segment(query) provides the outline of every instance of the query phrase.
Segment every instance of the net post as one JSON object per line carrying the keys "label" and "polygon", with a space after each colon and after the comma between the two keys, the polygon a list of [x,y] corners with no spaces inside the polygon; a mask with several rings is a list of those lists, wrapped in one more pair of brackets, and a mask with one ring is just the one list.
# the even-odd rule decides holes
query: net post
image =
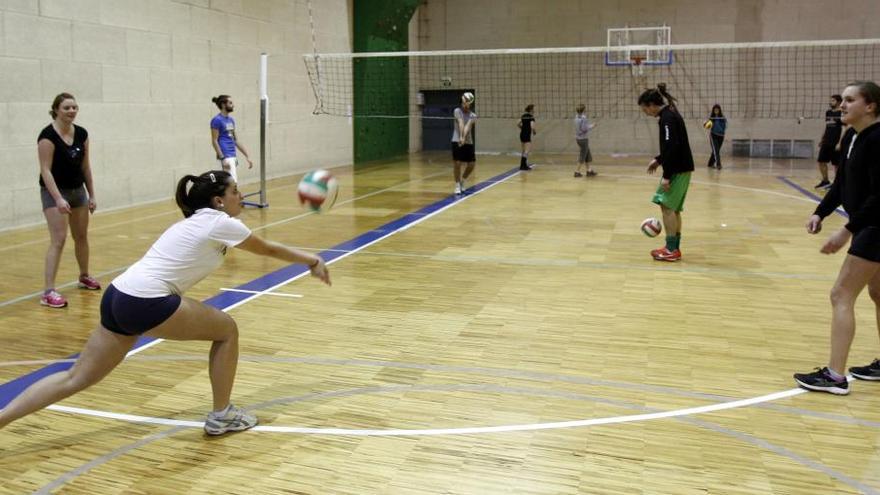
{"label": "net post", "polygon": [[[259,83],[260,95],[260,155],[259,168],[260,172],[259,203],[244,202],[247,205],[261,208],[268,207],[266,192],[266,132],[268,117],[267,67],[268,59],[268,54],[264,52],[260,56],[260,79]],[[252,193],[245,196],[251,196],[258,193]]]}
{"label": "net post", "polygon": [[260,87],[261,98],[260,101],[260,194],[260,203],[263,207],[268,206],[266,196],[266,130],[268,118],[268,103],[267,76],[268,54],[264,52],[260,57],[261,64]]}
{"label": "net post", "polygon": [[267,109],[267,99],[261,99],[260,109],[261,113],[260,130],[260,178],[259,201],[259,207],[268,207],[266,196],[266,161],[265,157],[266,151],[266,131]]}

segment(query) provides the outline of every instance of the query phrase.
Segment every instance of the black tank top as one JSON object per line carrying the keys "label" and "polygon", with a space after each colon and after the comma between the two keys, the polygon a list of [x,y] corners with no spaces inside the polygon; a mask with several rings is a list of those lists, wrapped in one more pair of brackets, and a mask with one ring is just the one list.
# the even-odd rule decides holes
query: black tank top
{"label": "black tank top", "polygon": [[529,113],[524,113],[521,117],[521,129],[520,133],[521,137],[530,138],[532,133],[532,122],[534,121],[534,117]]}
{"label": "black tank top", "polygon": [[[75,189],[83,185],[84,179],[82,165],[85,154],[85,142],[88,138],[88,133],[84,128],[74,125],[74,139],[72,145],[67,145],[51,124],[41,131],[38,138],[38,142],[46,138],[54,144],[54,151],[52,159],[51,172],[56,184],[59,189]],[[40,187],[46,187],[41,174],[39,180]]]}

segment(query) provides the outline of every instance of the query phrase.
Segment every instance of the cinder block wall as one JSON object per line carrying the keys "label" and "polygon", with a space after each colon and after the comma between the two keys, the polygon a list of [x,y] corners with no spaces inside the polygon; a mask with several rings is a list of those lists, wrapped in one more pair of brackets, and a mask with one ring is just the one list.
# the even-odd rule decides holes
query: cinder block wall
{"label": "cinder block wall", "polygon": [[[50,122],[48,111],[55,94],[66,91],[76,95],[81,110],[76,122],[90,132],[91,156],[99,211],[171,197],[178,177],[216,167],[210,140],[209,120],[218,112],[210,97],[223,93],[233,96],[239,137],[256,161],[259,157],[259,53],[269,52],[270,121],[267,156],[268,177],[283,176],[310,169],[352,163],[351,127],[347,119],[313,116],[314,99],[301,56],[312,51],[310,22],[306,0],[7,0],[0,2],[0,174],[6,183],[0,198],[0,229],[41,222],[36,141],[39,131]],[[346,0],[312,1],[318,51],[344,52],[351,51],[350,6]],[[239,171],[242,183],[255,182],[259,177],[256,167]]]}

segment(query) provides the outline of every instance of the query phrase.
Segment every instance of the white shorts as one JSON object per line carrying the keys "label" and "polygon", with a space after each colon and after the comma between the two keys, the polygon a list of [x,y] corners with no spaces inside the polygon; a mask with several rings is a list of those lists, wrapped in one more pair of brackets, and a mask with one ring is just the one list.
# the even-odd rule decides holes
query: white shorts
{"label": "white shorts", "polygon": [[237,157],[227,157],[217,161],[223,171],[229,172],[236,184],[238,182],[237,177],[237,166],[238,164]]}

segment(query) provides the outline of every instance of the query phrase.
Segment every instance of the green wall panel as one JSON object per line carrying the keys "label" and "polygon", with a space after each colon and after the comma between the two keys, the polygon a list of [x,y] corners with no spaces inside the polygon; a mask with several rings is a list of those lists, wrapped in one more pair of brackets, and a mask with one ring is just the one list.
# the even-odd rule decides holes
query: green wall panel
{"label": "green wall panel", "polygon": [[[390,118],[362,117],[366,115],[408,115],[409,88],[408,61],[402,58],[355,59],[353,67],[354,163],[394,157],[408,152],[409,140],[409,118]],[[365,52],[408,51],[408,22],[422,0],[354,0],[354,52]]]}

